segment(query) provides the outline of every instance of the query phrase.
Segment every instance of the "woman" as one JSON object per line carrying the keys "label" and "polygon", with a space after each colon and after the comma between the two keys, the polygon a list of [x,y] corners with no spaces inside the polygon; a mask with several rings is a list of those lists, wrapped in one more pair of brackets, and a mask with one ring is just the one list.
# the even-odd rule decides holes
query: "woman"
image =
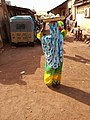
{"label": "woman", "polygon": [[42,48],[45,56],[46,62],[45,69],[44,78],[44,82],[47,86],[51,86],[56,87],[60,85],[61,77],[62,70],[63,58],[63,36],[60,31],[59,28],[58,23],[56,22],[51,22],[50,24],[49,22],[50,31],[50,35],[46,35],[41,38]]}

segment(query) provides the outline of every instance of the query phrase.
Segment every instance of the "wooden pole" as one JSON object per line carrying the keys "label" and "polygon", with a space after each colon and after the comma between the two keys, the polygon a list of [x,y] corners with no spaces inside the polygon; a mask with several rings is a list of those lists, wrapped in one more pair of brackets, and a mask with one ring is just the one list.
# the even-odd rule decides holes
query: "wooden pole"
{"label": "wooden pole", "polygon": [[5,0],[1,0],[1,4],[3,9],[4,18],[4,22],[6,26],[6,30],[7,34],[6,32],[8,40],[10,42],[11,41],[10,32],[10,22],[9,18],[10,20],[8,13],[7,6]]}

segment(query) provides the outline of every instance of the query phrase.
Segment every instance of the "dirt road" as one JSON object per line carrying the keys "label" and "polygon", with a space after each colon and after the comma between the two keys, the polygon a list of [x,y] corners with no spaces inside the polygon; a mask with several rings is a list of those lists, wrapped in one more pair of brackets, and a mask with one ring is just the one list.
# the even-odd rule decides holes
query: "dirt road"
{"label": "dirt road", "polygon": [[[64,60],[62,78],[61,84],[61,88],[59,89],[51,89],[46,86],[43,82],[44,67],[45,63],[44,57],[42,51],[42,49],[40,45],[35,45],[35,47],[20,47],[13,49],[8,45],[4,47],[4,49],[3,53],[0,53],[0,120],[89,120],[90,118],[90,47],[87,47],[85,43],[78,41],[73,41],[73,40],[72,36],[70,36],[65,40],[64,47]],[[23,75],[20,74],[23,72]]]}

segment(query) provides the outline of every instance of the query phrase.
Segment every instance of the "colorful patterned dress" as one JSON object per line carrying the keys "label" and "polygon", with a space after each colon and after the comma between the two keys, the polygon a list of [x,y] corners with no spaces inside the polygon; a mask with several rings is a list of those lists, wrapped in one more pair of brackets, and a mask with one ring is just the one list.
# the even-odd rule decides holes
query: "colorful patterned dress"
{"label": "colorful patterned dress", "polygon": [[46,35],[41,38],[42,47],[45,57],[46,63],[45,68],[44,79],[44,83],[48,86],[56,86],[60,85],[61,77],[62,70],[63,56],[63,36],[60,31],[58,25],[58,23],[57,22],[53,22],[49,24],[50,30],[50,35]]}

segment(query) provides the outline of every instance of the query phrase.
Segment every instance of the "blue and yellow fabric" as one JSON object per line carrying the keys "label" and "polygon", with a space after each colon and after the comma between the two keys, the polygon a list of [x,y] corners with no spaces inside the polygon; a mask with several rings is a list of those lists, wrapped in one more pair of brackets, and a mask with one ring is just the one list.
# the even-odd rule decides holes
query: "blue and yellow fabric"
{"label": "blue and yellow fabric", "polygon": [[59,29],[58,24],[57,22],[54,22],[49,24],[50,30],[50,35],[46,35],[41,38],[42,47],[45,57],[46,63],[45,68],[44,79],[44,83],[49,86],[54,85],[60,85],[61,77],[62,70],[63,56],[63,36]]}

